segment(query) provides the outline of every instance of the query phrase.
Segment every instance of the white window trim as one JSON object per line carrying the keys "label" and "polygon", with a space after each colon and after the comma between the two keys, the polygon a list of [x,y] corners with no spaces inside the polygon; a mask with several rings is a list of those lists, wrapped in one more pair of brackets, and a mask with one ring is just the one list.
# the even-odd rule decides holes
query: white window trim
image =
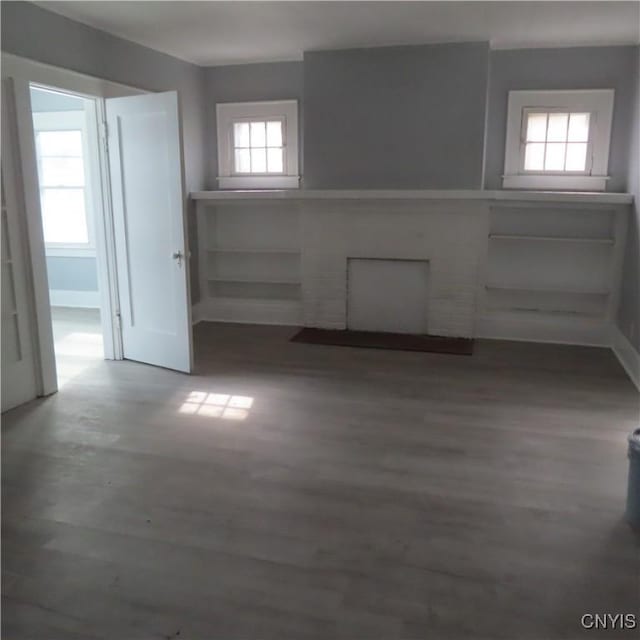
{"label": "white window trim", "polygon": [[[298,188],[300,177],[298,173],[298,104],[296,100],[234,103],[221,103],[216,105],[218,151],[218,184],[221,189],[279,189]],[[283,133],[285,144],[284,173],[268,175],[233,175],[233,123],[239,120],[253,120],[282,119],[284,124]]]}
{"label": "white window trim", "polygon": [[[607,174],[614,98],[614,90],[610,89],[596,90],[546,91],[509,91],[505,152],[505,168],[503,178],[503,188],[522,189],[540,189],[604,191],[609,178]],[[590,138],[591,154],[590,173],[561,172],[557,173],[522,173],[521,168],[523,114],[529,109],[556,110],[591,113]]]}
{"label": "white window trim", "polygon": [[[45,252],[48,257],[96,257],[94,221],[93,216],[93,194],[91,180],[91,172],[87,170],[87,159],[91,157],[92,150],[90,146],[87,123],[87,114],[83,111],[33,112],[34,138],[41,131],[50,131],[76,129],[82,130],[83,156],[85,163],[85,184],[83,188],[85,196],[85,208],[89,241],[85,243],[45,243]],[[37,152],[36,159],[39,163]]]}

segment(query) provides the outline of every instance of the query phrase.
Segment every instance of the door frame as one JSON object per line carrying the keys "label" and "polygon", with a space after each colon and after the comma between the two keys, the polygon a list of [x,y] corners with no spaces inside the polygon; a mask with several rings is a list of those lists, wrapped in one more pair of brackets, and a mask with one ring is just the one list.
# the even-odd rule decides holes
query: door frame
{"label": "door frame", "polygon": [[105,124],[106,120],[105,98],[142,94],[144,90],[106,81],[2,53],[2,79],[8,79],[15,108],[15,127],[24,195],[28,257],[31,274],[29,295],[33,302],[34,313],[33,326],[35,367],[37,374],[37,396],[48,395],[58,390],[42,220],[41,214],[34,131],[31,108],[30,87],[35,86],[95,100],[98,161],[96,180],[100,186],[101,198],[94,200],[101,211],[96,211],[96,251],[103,327],[106,327],[104,348],[106,359],[122,359],[122,344],[119,323],[119,308],[108,152]]}

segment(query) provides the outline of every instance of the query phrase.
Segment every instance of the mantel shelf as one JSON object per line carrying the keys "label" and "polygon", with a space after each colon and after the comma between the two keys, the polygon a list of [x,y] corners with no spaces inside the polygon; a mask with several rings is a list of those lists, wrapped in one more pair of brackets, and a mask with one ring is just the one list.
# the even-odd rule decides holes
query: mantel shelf
{"label": "mantel shelf", "polygon": [[190,194],[190,199],[206,203],[260,200],[288,200],[292,201],[335,200],[472,200],[490,202],[494,201],[569,203],[627,205],[633,203],[633,195],[626,193],[599,192],[535,191],[500,190],[430,190],[418,189],[414,190],[396,189],[309,190],[301,189],[275,190],[257,190],[229,190],[195,191]]}

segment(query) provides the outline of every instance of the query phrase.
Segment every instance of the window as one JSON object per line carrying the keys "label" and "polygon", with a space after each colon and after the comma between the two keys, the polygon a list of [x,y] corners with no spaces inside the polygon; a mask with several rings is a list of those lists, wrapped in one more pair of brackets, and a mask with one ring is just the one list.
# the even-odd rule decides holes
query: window
{"label": "window", "polygon": [[234,149],[234,173],[239,175],[244,174],[262,175],[282,174],[284,170],[283,120],[270,120],[268,121],[234,121],[233,145]]}
{"label": "window", "polygon": [[93,238],[92,218],[90,209],[91,197],[90,177],[87,167],[87,153],[88,147],[85,111],[46,112],[37,112],[33,114],[41,208],[45,243],[48,255],[75,255],[79,252],[88,255],[94,255],[95,249]]}
{"label": "window", "polygon": [[218,137],[219,187],[224,188],[295,188],[299,186],[298,165],[298,136],[297,101],[217,104],[217,129]]}
{"label": "window", "polygon": [[88,245],[89,235],[86,215],[84,174],[81,130],[68,130],[66,131],[37,131],[36,136],[41,202],[45,244]]}
{"label": "window", "polygon": [[503,186],[507,188],[604,190],[606,184],[613,97],[613,90],[590,91],[510,91],[505,156],[505,171]]}
{"label": "window", "polygon": [[590,113],[547,112],[527,111],[526,116],[523,120],[525,129],[523,133],[523,159],[522,168],[524,172],[576,172],[584,174],[587,170]]}

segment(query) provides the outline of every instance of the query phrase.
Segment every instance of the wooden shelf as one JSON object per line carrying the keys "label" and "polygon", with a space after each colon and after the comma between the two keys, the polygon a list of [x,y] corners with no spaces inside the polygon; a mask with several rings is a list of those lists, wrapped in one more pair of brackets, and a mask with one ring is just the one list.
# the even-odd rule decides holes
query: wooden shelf
{"label": "wooden shelf", "polygon": [[300,249],[289,249],[285,248],[279,249],[253,248],[251,247],[213,247],[206,250],[211,253],[229,253],[252,254],[260,254],[289,255],[300,255]]}
{"label": "wooden shelf", "polygon": [[207,281],[214,283],[231,283],[254,284],[265,284],[288,285],[299,285],[301,284],[299,280],[289,279],[247,278],[237,277],[209,277]]}
{"label": "wooden shelf", "polygon": [[603,320],[607,317],[605,313],[598,313],[582,311],[544,309],[530,308],[523,308],[515,307],[511,308],[503,307],[498,308],[492,308],[487,310],[487,314],[507,314],[541,316],[547,316],[571,318],[598,319]]}
{"label": "wooden shelf", "polygon": [[610,294],[610,291],[603,289],[575,289],[563,288],[543,287],[512,285],[505,285],[489,284],[484,287],[488,290],[505,291],[524,292],[541,293],[579,295],[591,295],[606,296]]}
{"label": "wooden shelf", "polygon": [[612,245],[614,244],[614,240],[610,238],[597,238],[575,237],[549,236],[523,235],[507,234],[489,234],[489,238],[492,240],[517,241],[542,241],[578,243]]}

